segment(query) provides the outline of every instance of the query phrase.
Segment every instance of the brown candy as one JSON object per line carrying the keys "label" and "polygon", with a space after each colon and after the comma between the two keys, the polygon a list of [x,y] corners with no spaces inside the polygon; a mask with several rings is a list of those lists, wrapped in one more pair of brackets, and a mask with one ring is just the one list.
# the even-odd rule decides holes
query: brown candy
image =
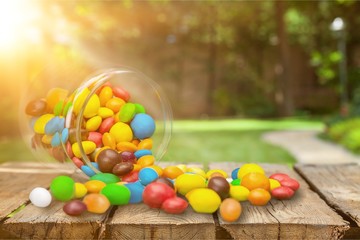
{"label": "brown candy", "polygon": [[100,171],[106,173],[112,173],[112,171],[115,165],[121,162],[121,160],[120,156],[117,151],[110,149],[104,149],[104,150],[100,152],[97,158],[97,162],[99,166]]}
{"label": "brown candy", "polygon": [[131,172],[132,171],[134,167],[132,163],[128,162],[124,162],[116,164],[112,170],[112,173],[119,176],[122,176],[126,174]]}
{"label": "brown candy", "polygon": [[158,182],[163,183],[169,186],[173,189],[174,189],[174,185],[173,182],[168,179],[168,178],[161,177],[157,179],[153,182]]}
{"label": "brown candy", "polygon": [[85,211],[87,210],[87,206],[82,201],[78,200],[73,200],[67,203],[63,206],[63,211],[67,214],[71,216],[76,216],[80,215]]}
{"label": "brown candy", "polygon": [[[76,129],[74,128],[70,128],[69,131],[69,140],[72,144],[73,143],[77,142],[76,135]],[[83,129],[79,130],[81,131],[81,139],[82,141],[86,141],[88,138],[89,134],[87,130]]]}
{"label": "brown candy", "polygon": [[229,196],[230,186],[227,180],[223,177],[216,176],[211,178],[210,179],[208,183],[208,187],[218,193],[222,200],[223,199],[227,198]]}
{"label": "brown candy", "polygon": [[30,115],[31,116],[40,116],[46,112],[46,109],[47,105],[45,100],[43,99],[37,99],[39,100],[34,100],[28,103],[25,110],[26,114]]}

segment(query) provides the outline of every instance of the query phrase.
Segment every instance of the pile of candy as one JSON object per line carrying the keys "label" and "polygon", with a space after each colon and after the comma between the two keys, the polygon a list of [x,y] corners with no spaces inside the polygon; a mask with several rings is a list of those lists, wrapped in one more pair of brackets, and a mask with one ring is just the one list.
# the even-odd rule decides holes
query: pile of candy
{"label": "pile of candy", "polygon": [[66,214],[74,216],[79,215],[85,211],[102,214],[107,211],[111,205],[125,205],[131,203],[144,203],[153,208],[158,208],[172,214],[181,214],[187,209],[189,204],[196,213],[213,213],[218,210],[223,220],[230,222],[236,221],[241,216],[242,208],[240,202],[247,201],[256,206],[266,205],[272,197],[281,200],[290,199],[299,187],[299,183],[287,175],[282,173],[273,174],[268,178],[262,168],[258,164],[248,163],[232,171],[231,178],[221,169],[210,170],[206,173],[203,169],[196,167],[189,168],[184,165],[170,166],[163,168],[153,165],[142,168],[138,173],[136,177],[124,179],[112,173],[97,173],[84,183],[80,183],[67,176],[57,176],[50,185],[50,192],[43,188],[35,188],[30,194],[30,199],[33,204],[39,207],[46,207],[50,205],[53,196],[56,200],[67,202],[62,209]]}
{"label": "pile of candy", "polygon": [[[113,87],[109,82],[96,89],[96,93],[90,94],[95,86],[90,86],[69,96],[69,91],[59,88],[51,89],[47,94],[46,98],[33,100],[27,104],[25,112],[29,117],[34,135],[32,139],[32,145],[34,149],[40,148],[47,149],[51,156],[62,162],[70,158],[75,165],[90,177],[96,174],[94,168],[104,173],[113,173],[124,178],[130,178],[134,176],[123,176],[129,173],[138,172],[141,168],[155,164],[155,159],[151,151],[153,143],[151,137],[155,130],[155,121],[149,114],[145,113],[145,109],[141,104],[129,102],[130,94],[119,86]],[[76,134],[81,135],[81,141],[77,141]],[[81,121],[79,125],[76,121]],[[80,129],[76,127],[80,125]]]}

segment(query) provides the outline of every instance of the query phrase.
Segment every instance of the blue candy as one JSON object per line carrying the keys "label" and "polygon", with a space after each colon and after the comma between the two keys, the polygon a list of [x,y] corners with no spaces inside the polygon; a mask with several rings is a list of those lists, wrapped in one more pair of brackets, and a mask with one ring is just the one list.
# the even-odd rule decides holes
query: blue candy
{"label": "blue candy", "polygon": [[136,138],[141,139],[143,139],[148,138],[152,136],[155,130],[155,124],[154,120],[150,115],[143,113],[138,113],[140,114],[136,114],[130,124],[132,130]]}
{"label": "blue candy", "polygon": [[61,134],[61,139],[62,143],[66,143],[68,139],[69,135],[69,131],[68,128],[64,128]]}
{"label": "blue candy", "polygon": [[84,165],[80,167],[82,168],[81,169],[87,176],[91,177],[97,174],[88,166]]}
{"label": "blue candy", "polygon": [[128,183],[124,185],[130,190],[131,194],[130,198],[129,203],[139,203],[143,201],[142,195],[145,187],[138,181],[133,183]]}
{"label": "blue candy", "polygon": [[152,155],[152,151],[147,149],[142,149],[140,150],[139,150],[135,152],[134,153],[135,157],[138,159],[143,156],[148,155]]}
{"label": "blue candy", "polygon": [[140,170],[138,176],[140,183],[145,186],[156,180],[159,177],[157,173],[154,169],[150,168],[144,168]]}
{"label": "blue candy", "polygon": [[56,132],[52,138],[51,143],[51,145],[52,147],[56,147],[60,145],[61,143],[60,136],[58,132]]}
{"label": "blue candy", "polygon": [[232,179],[237,179],[238,178],[238,174],[239,168],[237,168],[233,170],[231,174]]}
{"label": "blue candy", "polygon": [[47,135],[51,135],[55,134],[56,131],[57,133],[58,128],[59,123],[60,125],[60,118],[58,117],[54,117],[49,121],[48,122],[45,127],[45,132]]}
{"label": "blue candy", "polygon": [[58,132],[62,132],[64,128],[65,124],[65,118],[59,118],[57,129]]}

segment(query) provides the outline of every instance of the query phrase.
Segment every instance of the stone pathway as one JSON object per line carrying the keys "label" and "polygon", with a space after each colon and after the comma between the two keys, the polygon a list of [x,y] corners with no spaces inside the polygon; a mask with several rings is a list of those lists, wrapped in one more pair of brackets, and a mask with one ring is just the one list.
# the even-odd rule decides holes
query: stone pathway
{"label": "stone pathway", "polygon": [[342,147],[338,145],[328,142],[322,140],[317,137],[318,131],[309,130],[301,130],[295,131],[277,131],[265,133],[263,136],[263,140],[275,145],[279,145],[287,150],[296,158],[299,163],[310,164],[334,164],[355,163],[360,164],[360,157],[353,154]]}

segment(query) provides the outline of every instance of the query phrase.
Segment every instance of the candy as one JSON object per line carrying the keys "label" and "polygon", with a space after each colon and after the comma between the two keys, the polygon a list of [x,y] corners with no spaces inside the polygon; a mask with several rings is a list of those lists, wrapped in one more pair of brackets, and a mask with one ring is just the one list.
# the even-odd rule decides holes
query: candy
{"label": "candy", "polygon": [[74,216],[78,216],[82,214],[83,212],[87,210],[87,206],[81,201],[79,200],[73,200],[67,203],[63,206],[63,210],[67,215]]}
{"label": "candy", "polygon": [[86,205],[87,209],[89,212],[101,214],[105,212],[109,209],[110,205],[110,203],[106,196],[102,195],[103,194],[92,193],[87,195],[86,195],[83,200],[83,203]]}
{"label": "candy", "polygon": [[61,114],[63,107],[64,101],[62,100],[60,101],[55,105],[54,110],[54,112],[53,110],[55,116],[59,116]]}
{"label": "candy", "polygon": [[111,173],[115,165],[121,162],[121,160],[120,156],[117,151],[110,149],[106,149],[102,151],[101,151],[97,157],[97,163],[99,164],[99,168],[101,172],[107,173]]}
{"label": "candy", "polygon": [[112,172],[114,174],[120,176],[130,173],[134,168],[133,164],[130,162],[122,162],[117,164],[113,167]]}
{"label": "candy", "polygon": [[116,141],[114,136],[110,133],[107,133],[107,132],[102,135],[102,142],[104,146],[107,146],[111,148],[112,149],[116,149]]}
{"label": "candy", "polygon": [[112,205],[123,205],[128,204],[130,199],[131,193],[129,189],[125,186],[120,185],[113,183],[114,184],[109,184],[101,190],[101,194],[102,194],[107,197],[107,198],[111,204]]}
{"label": "candy", "polygon": [[89,132],[93,131],[96,131],[100,126],[102,122],[102,118],[99,116],[95,116],[91,118],[86,122],[86,130],[91,131]]}
{"label": "candy", "polygon": [[240,216],[242,211],[242,208],[239,202],[231,198],[227,198],[221,203],[219,211],[222,218],[224,220],[228,222],[233,222],[239,219]]}
{"label": "candy", "polygon": [[152,152],[150,150],[146,149],[142,149],[140,150],[139,150],[134,153],[137,159],[141,158],[143,156],[148,155],[152,155]]}
{"label": "candy", "polygon": [[96,175],[96,173],[93,169],[86,165],[82,165],[80,168],[87,176],[91,177],[95,175]]}
{"label": "candy", "polygon": [[116,146],[117,150],[121,152],[124,151],[135,152],[137,150],[137,146],[134,144],[130,142],[119,142]]}
{"label": "candy", "polygon": [[138,176],[140,183],[144,185],[145,186],[156,180],[159,177],[157,173],[154,169],[150,168],[144,168],[140,170]]}
{"label": "candy", "polygon": [[177,197],[172,197],[174,198],[169,198],[165,200],[162,204],[161,208],[166,212],[172,214],[179,214],[183,213],[186,210],[188,206],[188,202],[181,198]]}
{"label": "candy", "polygon": [[99,180],[107,184],[119,182],[120,181],[119,177],[116,176],[116,175],[109,173],[99,173],[95,175],[90,178],[90,180]]}
{"label": "candy", "polygon": [[84,184],[86,188],[89,193],[99,193],[106,185],[105,183],[99,180],[91,180],[89,181],[88,181]]}
{"label": "candy", "polygon": [[58,132],[56,132],[52,138],[51,141],[51,145],[52,147],[56,147],[60,145],[61,143],[61,141],[60,136]]}
{"label": "candy", "polygon": [[143,139],[138,145],[138,149],[146,149],[151,150],[153,145],[153,140],[150,138],[145,138],[147,139]]}
{"label": "candy", "polygon": [[121,122],[117,122],[111,127],[110,132],[115,138],[115,139],[117,143],[122,142],[126,142],[124,141],[130,142],[133,138],[133,133],[130,127],[126,124]]}
{"label": "candy", "polygon": [[269,179],[270,185],[270,189],[271,191],[275,189],[276,188],[280,187],[281,185],[279,181],[274,179]]}
{"label": "candy", "polygon": [[136,112],[136,108],[134,104],[132,103],[125,103],[121,108],[119,112],[119,120],[122,122],[130,122],[133,118],[134,117]]}
{"label": "candy", "polygon": [[238,201],[246,201],[250,192],[248,189],[243,186],[233,185],[232,186],[231,184],[229,193],[230,197]]}
{"label": "candy", "polygon": [[[68,140],[69,136],[69,132],[68,128],[64,128],[62,132],[61,133],[61,141],[62,143],[66,143]],[[71,153],[72,155],[72,150]]]}
{"label": "candy", "polygon": [[177,178],[179,176],[184,173],[181,169],[175,166],[167,166],[169,167],[165,167],[163,171],[163,176],[168,178],[173,179]]}
{"label": "candy", "polygon": [[155,123],[153,119],[150,115],[143,113],[139,113],[138,115],[137,113],[131,122],[131,128],[136,138],[141,139],[143,139],[148,138],[152,136],[155,130]]}
{"label": "candy", "polygon": [[55,199],[62,201],[67,201],[73,198],[75,190],[75,183],[73,179],[67,176],[58,176],[52,180],[50,187],[50,190]]}
{"label": "candy", "polygon": [[226,172],[220,169],[211,169],[213,170],[209,170],[206,174],[206,178],[207,176],[208,180],[213,173],[218,173],[222,174],[224,178],[228,178],[226,177],[228,176]]}
{"label": "candy", "polygon": [[238,171],[238,177],[236,178],[242,179],[246,174],[254,172],[260,173],[265,175],[265,173],[261,166],[258,165],[253,163],[245,163]]}
{"label": "candy", "polygon": [[163,169],[159,166],[155,165],[152,165],[148,167],[151,168],[155,170],[159,176],[160,178],[163,174]]}
{"label": "candy", "polygon": [[97,148],[100,148],[101,147],[103,143],[102,141],[103,135],[101,133],[97,132],[89,132],[89,135],[88,140],[93,142],[95,143]]}
{"label": "candy", "polygon": [[106,87],[103,87],[99,94],[100,105],[103,106],[105,106],[107,102],[111,99],[112,99],[113,95],[112,89],[108,86],[104,86]]}
{"label": "candy", "polygon": [[206,178],[206,174],[204,170],[198,167],[189,167],[191,168],[187,168],[187,172],[190,173],[192,173],[200,175],[205,178]]}
{"label": "candy", "polygon": [[104,119],[101,124],[98,130],[99,132],[103,134],[109,131],[114,124],[115,122],[114,118],[110,117],[105,119]]}
{"label": "candy", "polygon": [[33,129],[34,127],[34,132],[40,134],[45,134],[45,130],[46,124],[55,116],[52,114],[45,114],[41,116],[36,120]]}
{"label": "candy", "polygon": [[63,129],[63,123],[61,122],[59,117],[56,116],[47,122],[47,123],[45,127],[45,134],[49,135],[53,135],[56,132]]}
{"label": "candy", "polygon": [[105,106],[110,109],[115,113],[119,112],[119,111],[121,108],[125,103],[126,102],[122,99],[120,98],[111,98],[111,99],[107,101]]}
{"label": "candy", "polygon": [[166,199],[175,197],[175,191],[167,185],[162,183],[157,182],[153,182],[146,186],[143,193],[143,202],[152,208],[161,208],[161,206]]}
{"label": "candy", "polygon": [[[82,141],[82,146],[85,153],[85,154],[89,154],[93,152],[96,148],[96,144],[94,142],[90,141]],[[72,150],[73,152],[76,157],[81,158],[82,155],[81,154],[79,145],[76,141],[72,146]]]}
{"label": "candy", "polygon": [[132,183],[128,183],[124,185],[131,191],[129,203],[139,203],[143,201],[142,196],[143,192],[145,188],[140,182],[136,182]]}
{"label": "candy", "polygon": [[231,185],[236,186],[242,185],[241,184],[241,179],[235,179],[231,181]]}
{"label": "candy", "polygon": [[52,198],[50,193],[47,189],[40,187],[36,187],[30,192],[29,197],[30,200],[32,204],[38,207],[46,207],[50,205]]}
{"label": "candy", "polygon": [[136,157],[134,153],[132,152],[126,151],[124,151],[120,153],[121,161],[124,162],[128,162],[135,163],[136,159]]}
{"label": "candy", "polygon": [[198,188],[205,188],[206,186],[206,179],[202,176],[197,174],[187,173],[188,174],[183,174],[177,177],[175,181],[175,187],[177,190],[177,192],[183,195],[185,195],[192,190]]}
{"label": "candy", "polygon": [[77,182],[75,184],[75,190],[74,197],[76,198],[80,198],[84,197],[87,193],[88,191],[85,185],[81,183]]}
{"label": "candy", "polygon": [[295,191],[289,187],[285,186],[281,186],[277,188],[276,188],[271,191],[271,195],[275,198],[281,200],[285,200],[289,199],[294,195]]}
{"label": "candy", "polygon": [[139,172],[137,171],[133,171],[127,174],[122,176],[122,180],[126,182],[134,182],[138,181],[138,176]]}
{"label": "candy", "polygon": [[280,182],[283,180],[291,178],[286,174],[282,173],[276,173],[271,175],[270,175],[269,179],[274,179]]}
{"label": "candy", "polygon": [[212,189],[213,190],[223,199],[227,198],[229,196],[230,186],[228,182],[225,178],[216,176],[217,177],[212,177],[208,182],[208,188]]}
{"label": "candy", "polygon": [[221,203],[221,199],[217,193],[211,189],[207,188],[198,188],[191,191],[186,194],[186,197],[194,211],[200,213],[214,213],[219,207]]}
{"label": "candy", "polygon": [[49,135],[43,135],[41,139],[41,141],[45,144],[51,144],[51,143],[53,136]]}
{"label": "candy", "polygon": [[34,117],[40,116],[46,112],[47,105],[45,100],[44,99],[40,99],[38,100],[34,100],[28,103],[25,110],[26,114],[32,116],[36,116]]}
{"label": "candy", "polygon": [[67,102],[69,103],[66,103],[63,109],[62,115],[65,116],[67,116],[68,111],[72,105],[72,102]]}
{"label": "candy", "polygon": [[124,89],[118,86],[119,87],[113,87],[113,94],[117,97],[122,99],[127,102],[130,98],[130,96],[129,92],[128,92]]}
{"label": "candy", "polygon": [[91,96],[85,108],[84,113],[84,117],[89,118],[93,117],[94,116],[98,113],[100,106],[100,101],[97,95],[95,94]]}
{"label": "candy", "polygon": [[84,164],[79,158],[75,157],[73,157],[72,160],[75,165],[79,168],[81,168]]}
{"label": "candy", "polygon": [[59,88],[54,88],[49,90],[46,97],[47,107],[48,110],[52,111],[55,107],[58,102],[65,99],[68,95],[69,91],[65,89]]}
{"label": "candy", "polygon": [[100,107],[98,112],[98,116],[99,116],[103,119],[111,117],[115,114],[114,113],[111,109],[104,107]]}
{"label": "candy", "polygon": [[139,159],[138,160],[137,162],[142,168],[153,165],[155,161],[155,157],[151,155],[146,155],[148,156],[144,156]]}
{"label": "candy", "polygon": [[138,113],[145,113],[146,112],[144,106],[140,105],[142,104],[137,103],[133,104],[135,105],[135,112]]}
{"label": "candy", "polygon": [[290,179],[285,179],[281,181],[280,182],[281,186],[289,187],[290,188],[295,191],[298,190],[299,186],[300,188],[300,185],[295,179],[289,178]]}
{"label": "candy", "polygon": [[262,188],[258,188],[251,190],[248,196],[248,200],[252,205],[259,206],[263,206],[267,204],[271,198],[271,196],[269,192]]}
{"label": "candy", "polygon": [[175,189],[174,184],[172,181],[167,178],[161,177],[157,179],[153,182],[156,182],[163,183],[167,185],[173,189]]}
{"label": "candy", "polygon": [[232,179],[235,179],[233,180],[238,179],[238,172],[240,168],[236,168],[232,171],[231,175]]}
{"label": "candy", "polygon": [[249,189],[250,191],[257,188],[261,188],[264,189],[268,191],[270,190],[270,184],[269,180],[264,174],[257,172],[250,172],[243,177],[241,181],[241,185]]}

